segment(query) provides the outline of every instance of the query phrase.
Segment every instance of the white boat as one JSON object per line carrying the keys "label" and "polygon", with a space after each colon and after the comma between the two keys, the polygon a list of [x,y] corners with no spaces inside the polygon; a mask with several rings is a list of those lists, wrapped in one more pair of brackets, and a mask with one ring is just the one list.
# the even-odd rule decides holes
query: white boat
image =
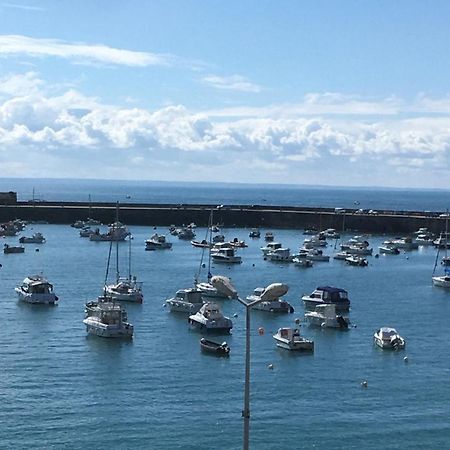
{"label": "white boat", "polygon": [[191,243],[192,246],[202,248],[209,248],[213,245],[211,244],[205,240],[200,241],[192,240]]}
{"label": "white boat", "polygon": [[239,248],[244,248],[248,247],[244,240],[240,240],[237,238],[232,239],[234,240],[229,241],[229,243],[232,247]]}
{"label": "white boat", "polygon": [[36,304],[54,304],[59,300],[53,290],[53,286],[46,278],[41,275],[33,275],[27,277],[23,280],[22,285],[16,287],[15,291],[18,295],[19,300],[29,303]]}
{"label": "white boat", "polygon": [[175,296],[171,298],[166,300],[166,303],[169,307],[171,312],[177,312],[193,314],[199,311],[203,305],[202,292],[200,289],[194,288],[188,288],[184,289],[181,289],[176,292]]}
{"label": "white boat", "polygon": [[218,300],[233,299],[237,297],[237,293],[231,284],[231,280],[227,277],[219,275],[208,277],[209,281],[196,283],[196,287],[200,290],[202,294],[202,298],[207,301],[214,300]]}
{"label": "white boat", "polygon": [[448,234],[448,215],[447,213],[445,224],[445,233],[441,233],[440,240],[437,246],[437,255],[436,260],[433,271],[432,281],[435,286],[446,288],[450,288],[450,268],[446,263],[441,265],[445,266],[444,267],[444,273],[441,275],[435,275],[436,268],[440,250],[442,247],[444,250],[444,256],[442,260],[447,262],[448,258],[448,240],[447,242]]}
{"label": "white boat", "polygon": [[324,252],[320,249],[316,248],[305,249],[307,248],[301,248],[298,255],[295,256],[300,257],[304,257],[309,260],[312,261],[324,262],[328,262],[330,258],[331,257],[322,253]]}
{"label": "white boat", "polygon": [[252,238],[260,238],[260,234],[261,234],[259,230],[260,229],[254,228],[249,232],[249,237]]}
{"label": "white boat", "polygon": [[219,245],[219,247],[214,246],[211,250],[211,260],[217,263],[232,264],[240,264],[242,261],[241,257],[235,254],[235,248],[231,247],[228,247],[226,243],[220,247],[220,243],[215,245]]}
{"label": "white boat", "polygon": [[328,239],[338,239],[340,238],[340,234],[333,228],[329,228],[320,233],[322,234]]}
{"label": "white boat", "polygon": [[315,309],[316,305],[327,304],[335,304],[336,307],[336,311],[348,311],[350,307],[350,301],[348,297],[348,292],[344,289],[328,286],[318,286],[311,294],[302,296],[302,300],[306,309]]}
{"label": "white boat", "polygon": [[132,338],[134,329],[132,324],[127,321],[127,314],[123,307],[118,303],[110,301],[106,298],[100,298],[96,301],[87,303],[85,309],[85,317],[83,322],[86,326],[87,333],[101,337],[110,338]]}
{"label": "white boat", "polygon": [[290,249],[288,248],[278,248],[268,253],[266,256],[267,259],[274,262],[285,262],[289,263],[293,261],[293,257],[290,253]]}
{"label": "white boat", "polygon": [[145,250],[156,250],[171,249],[172,247],[172,243],[167,241],[165,235],[159,235],[158,233],[154,233],[149,239],[145,241]]}
{"label": "white boat", "polygon": [[391,349],[396,350],[405,348],[406,343],[404,339],[398,333],[395,328],[386,327],[382,327],[374,333],[374,343],[378,346],[383,349]]}
{"label": "white boat", "polygon": [[105,286],[105,295],[116,301],[124,301],[138,303],[143,303],[142,282],[137,282],[135,277],[128,276],[127,278],[123,277],[119,277],[116,283],[111,284]]}
{"label": "white boat", "polygon": [[333,257],[333,259],[340,260],[344,260],[350,256],[351,254],[345,251],[343,251],[336,253]]}
{"label": "white boat", "polygon": [[81,237],[85,237],[89,238],[94,232],[90,227],[85,227],[80,230],[79,235]]}
{"label": "white boat", "polygon": [[45,242],[46,240],[42,234],[43,233],[37,232],[30,237],[22,236],[19,240],[20,243],[32,243],[41,244]]}
{"label": "white boat", "polygon": [[198,312],[189,316],[188,322],[191,326],[193,328],[199,329],[203,331],[230,332],[233,326],[231,319],[224,316],[220,310],[219,306],[215,303],[208,302],[203,305]]}
{"label": "white boat", "polygon": [[354,255],[350,255],[345,259],[346,263],[350,265],[355,266],[363,267],[368,266],[368,260],[360,256]]}
{"label": "white boat", "polygon": [[353,255],[357,255],[361,256],[372,255],[373,251],[373,249],[365,245],[358,244],[348,245],[345,244],[341,245],[341,250]]}
{"label": "white boat", "polygon": [[390,241],[391,245],[392,245],[400,249],[407,250],[411,250],[418,249],[419,244],[416,242],[410,237],[400,237],[402,238],[397,238]]}
{"label": "white boat", "polygon": [[276,334],[273,335],[277,346],[281,348],[293,351],[303,351],[314,352],[314,342],[302,337],[298,328],[287,328],[279,328]]}
{"label": "white boat", "polygon": [[379,246],[379,253],[382,254],[400,254],[400,250],[395,246],[390,244],[387,245]]}
{"label": "white boat", "polygon": [[320,247],[326,247],[328,244],[325,237],[323,236],[322,238],[318,235],[314,236],[310,237],[312,238],[306,238],[303,243],[303,248],[308,249],[312,249]]}
{"label": "white boat", "polygon": [[[289,288],[287,285],[280,283],[274,283],[266,288],[257,287],[252,294],[246,297],[246,300],[250,303],[264,298],[264,300],[260,301],[253,306],[252,309],[276,313],[293,313],[294,309],[291,304],[280,298],[287,293]],[[271,295],[266,295],[268,291]]]}
{"label": "white boat", "polygon": [[307,312],[305,313],[305,317],[309,324],[313,326],[317,326],[325,328],[331,328],[348,329],[349,323],[349,319],[340,315],[336,314],[336,306],[333,304],[325,304],[321,305],[317,305],[313,311]]}
{"label": "white boat", "polygon": [[98,228],[89,236],[89,241],[100,242],[123,241],[130,235],[128,228],[120,222],[117,221],[110,225],[108,231],[102,234]]}
{"label": "white boat", "polygon": [[293,255],[292,262],[293,262],[295,266],[307,268],[313,266],[313,262],[309,259],[307,259],[305,254],[299,254],[297,255]]}
{"label": "white boat", "polygon": [[260,248],[264,256],[268,255],[268,253],[272,252],[280,248],[282,248],[282,244],[277,242],[268,242],[266,246]]}
{"label": "white boat", "polygon": [[448,274],[443,274],[445,275],[438,276],[434,276],[432,277],[432,281],[434,285],[439,287],[450,288],[450,275]]}
{"label": "white boat", "polygon": [[186,227],[179,230],[177,235],[179,239],[184,240],[188,240],[190,241],[195,238],[196,235],[195,234],[192,230],[192,228],[191,228]]}

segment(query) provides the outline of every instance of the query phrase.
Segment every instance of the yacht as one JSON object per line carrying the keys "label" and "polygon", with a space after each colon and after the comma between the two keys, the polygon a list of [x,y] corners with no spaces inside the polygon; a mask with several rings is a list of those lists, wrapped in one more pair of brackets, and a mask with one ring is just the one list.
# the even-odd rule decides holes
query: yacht
{"label": "yacht", "polygon": [[302,300],[306,309],[314,309],[317,305],[326,304],[335,304],[336,308],[336,311],[348,311],[350,307],[350,301],[348,297],[348,292],[344,289],[328,286],[319,286],[309,295],[303,295]]}
{"label": "yacht", "polygon": [[156,250],[171,249],[172,247],[172,243],[167,241],[165,235],[159,235],[158,233],[154,233],[149,239],[145,241],[145,250]]}
{"label": "yacht", "polygon": [[179,312],[193,314],[199,311],[203,304],[202,295],[202,291],[197,288],[188,288],[184,289],[181,289],[176,292],[175,296],[171,298],[166,300],[166,303],[169,307],[171,312]]}
{"label": "yacht", "polygon": [[188,321],[192,328],[196,328],[205,331],[230,332],[233,326],[231,319],[223,315],[218,305],[209,301],[203,305],[197,313],[190,315]]}
{"label": "yacht", "polygon": [[299,254],[297,255],[293,255],[292,262],[293,262],[295,266],[307,268],[313,266],[313,262],[305,256],[307,255],[305,254]]}
{"label": "yacht", "polygon": [[211,249],[211,260],[217,263],[234,264],[239,264],[243,261],[240,256],[236,256],[235,252],[235,248],[227,246],[230,245],[226,243],[222,245],[219,244]]}
{"label": "yacht", "polygon": [[264,256],[268,255],[269,253],[274,251],[280,248],[282,248],[282,244],[277,242],[270,242],[265,246],[260,248]]}
{"label": "yacht", "polygon": [[293,258],[293,257],[290,253],[290,249],[288,248],[278,248],[273,251],[268,253],[266,256],[267,259],[274,262],[288,262],[288,263],[292,262]]}
{"label": "yacht", "polygon": [[363,267],[368,266],[368,260],[360,256],[350,254],[345,260],[348,265],[357,266]]}
{"label": "yacht", "polygon": [[44,237],[41,232],[35,232],[31,237],[21,236],[19,240],[20,243],[33,243],[40,244],[45,242],[46,241]]}
{"label": "yacht", "polygon": [[326,255],[324,255],[322,250],[317,248],[313,248],[307,249],[302,247],[299,251],[298,257],[304,257],[309,260],[311,261],[328,262],[330,258],[330,256]]}
{"label": "yacht", "polygon": [[18,295],[19,300],[29,303],[36,304],[55,304],[58,300],[58,298],[53,291],[53,285],[45,278],[41,275],[33,275],[25,278],[20,286],[16,287],[15,291]]}
{"label": "yacht", "polygon": [[382,327],[374,333],[374,343],[378,346],[383,349],[391,349],[396,350],[405,348],[406,344],[404,338],[402,338],[394,328],[386,327]]}
{"label": "yacht", "polygon": [[314,342],[302,337],[298,328],[279,328],[276,334],[273,335],[277,346],[281,348],[293,351],[305,351],[314,352]]}
{"label": "yacht", "polygon": [[322,305],[317,305],[313,311],[307,312],[305,314],[305,319],[313,326],[317,326],[325,328],[331,328],[348,329],[349,323],[349,319],[340,315],[336,314],[336,304],[324,304]]}
{"label": "yacht", "polygon": [[98,227],[89,237],[90,241],[98,242],[107,241],[105,242],[118,241],[123,241],[131,234],[126,226],[117,221],[110,225],[108,231],[105,233],[101,233]]}
{"label": "yacht", "polygon": [[107,297],[99,297],[98,301],[95,301],[87,303],[85,309],[85,317],[83,322],[86,326],[87,333],[106,338],[132,338],[134,329],[132,324],[127,321],[127,315],[125,309],[119,304],[109,300]]}
{"label": "yacht", "polygon": [[344,260],[350,256],[351,254],[345,251],[340,251],[342,252],[337,252],[333,257],[333,259],[340,260]]}
{"label": "yacht", "polygon": [[222,276],[215,276],[211,277],[207,277],[209,281],[205,282],[200,282],[196,283],[196,287],[201,291],[202,297],[205,300],[217,299],[218,300],[233,299],[237,298],[237,293],[233,286],[232,287],[231,281],[228,277]]}
{"label": "yacht", "polygon": [[[281,283],[275,283],[266,288],[257,287],[252,294],[246,297],[246,299],[249,303],[261,300],[263,295],[264,300],[260,301],[253,306],[252,309],[271,312],[278,313],[294,313],[294,308],[287,301],[279,299],[288,292],[288,286]],[[268,291],[274,294],[268,295],[263,294]]]}
{"label": "yacht", "polygon": [[177,235],[179,239],[184,240],[188,240],[190,241],[194,239],[195,237],[196,236],[194,231],[192,231],[192,228],[185,227],[180,230],[179,231]]}
{"label": "yacht", "polygon": [[400,249],[409,250],[419,249],[418,248],[419,244],[416,242],[410,237],[403,237],[401,238],[397,238],[390,241],[392,245]]}
{"label": "yacht", "polygon": [[400,250],[390,241],[385,241],[382,246],[379,246],[379,253],[382,254],[400,254]]}
{"label": "yacht", "polygon": [[450,274],[445,273],[444,275],[438,276],[434,276],[432,277],[432,281],[434,285],[439,287],[450,288]]}

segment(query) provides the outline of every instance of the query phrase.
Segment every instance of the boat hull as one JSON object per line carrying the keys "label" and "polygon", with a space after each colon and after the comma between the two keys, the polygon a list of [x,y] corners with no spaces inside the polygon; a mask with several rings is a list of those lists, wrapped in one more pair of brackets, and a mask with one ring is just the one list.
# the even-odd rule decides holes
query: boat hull
{"label": "boat hull", "polygon": [[132,338],[133,334],[133,325],[126,323],[122,323],[122,325],[110,325],[104,324],[92,318],[87,318],[82,321],[86,326],[87,333],[93,335],[101,337],[110,338]]}

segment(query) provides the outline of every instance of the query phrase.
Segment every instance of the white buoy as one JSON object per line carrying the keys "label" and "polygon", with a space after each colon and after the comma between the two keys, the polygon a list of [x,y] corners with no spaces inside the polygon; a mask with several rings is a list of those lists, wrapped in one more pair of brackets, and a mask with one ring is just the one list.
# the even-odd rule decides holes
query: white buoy
{"label": "white buoy", "polygon": [[273,370],[274,367],[273,364],[269,364],[268,367],[268,369]]}
{"label": "white buoy", "polygon": [[405,363],[409,363],[407,362],[409,361],[407,356],[406,355],[403,359]]}
{"label": "white buoy", "polygon": [[364,380],[361,382],[361,386],[365,388],[369,387],[368,386],[368,382],[365,380]]}
{"label": "white buoy", "polygon": [[235,312],[233,315],[234,318],[237,318],[238,316],[237,312],[236,314]]}

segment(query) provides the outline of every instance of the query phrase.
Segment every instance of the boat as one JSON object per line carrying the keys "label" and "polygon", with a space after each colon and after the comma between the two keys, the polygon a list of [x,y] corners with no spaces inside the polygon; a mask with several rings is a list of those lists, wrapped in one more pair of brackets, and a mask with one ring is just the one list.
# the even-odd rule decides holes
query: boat
{"label": "boat", "polygon": [[237,238],[232,239],[234,240],[229,241],[229,243],[232,247],[239,248],[244,248],[248,247],[244,240],[240,240]]}
{"label": "boat", "polygon": [[210,248],[212,244],[211,244],[205,240],[200,241],[192,240],[191,243],[192,246],[202,248]]}
{"label": "boat", "polygon": [[382,327],[374,333],[374,343],[378,346],[383,349],[389,349],[396,350],[405,348],[406,343],[403,337],[400,336],[396,330],[396,329],[388,327]]}
{"label": "boat", "polygon": [[[445,225],[445,233],[441,233],[440,239],[441,239],[437,247],[437,253],[433,271],[432,280],[433,284],[438,287],[450,288],[450,266],[447,265],[448,257],[448,244],[447,240],[448,234],[448,216],[447,214]],[[437,264],[439,257],[440,249],[443,248],[445,253],[443,259],[441,260],[447,262],[444,264],[442,264],[444,268],[444,273],[441,275],[435,275]]]}
{"label": "boat", "polygon": [[150,250],[148,251],[157,250],[171,249],[172,247],[172,243],[167,241],[165,235],[159,235],[158,233],[154,233],[149,239],[145,241],[145,250]]}
{"label": "boat", "polygon": [[326,255],[324,255],[322,250],[317,248],[312,248],[308,249],[304,248],[300,248],[298,256],[300,257],[304,257],[309,260],[311,261],[328,262],[330,258],[330,256]]}
{"label": "boat", "polygon": [[265,241],[270,242],[272,242],[274,240],[274,236],[273,232],[268,231],[268,232],[265,233]]}
{"label": "boat", "polygon": [[131,234],[126,226],[120,222],[116,221],[110,225],[108,231],[105,233],[101,233],[98,227],[89,237],[89,241],[100,242],[123,241]]}
{"label": "boat", "polygon": [[333,257],[333,259],[340,260],[344,260],[351,255],[351,254],[345,251],[340,251],[342,252],[337,252]]}
{"label": "boat", "polygon": [[293,261],[293,257],[290,253],[290,249],[288,248],[278,248],[268,253],[266,256],[267,259],[273,262],[285,262],[289,263]]}
{"label": "boat", "polygon": [[216,244],[211,250],[211,260],[217,263],[232,264],[240,264],[242,261],[241,257],[235,254],[236,248],[230,247],[228,243]]}
{"label": "boat", "polygon": [[316,305],[327,304],[335,304],[336,308],[336,311],[348,311],[350,307],[350,301],[348,297],[348,292],[343,289],[330,286],[319,286],[311,294],[302,296],[302,300],[306,309],[315,309]]}
{"label": "boat", "polygon": [[246,297],[246,300],[250,303],[257,301],[260,301],[252,306],[252,309],[276,313],[293,313],[294,309],[291,304],[286,301],[279,298],[283,296],[288,292],[289,287],[287,285],[280,283],[274,283],[265,288],[257,287],[252,294]]}
{"label": "boat", "polygon": [[22,244],[25,243],[32,243],[41,244],[45,242],[46,241],[44,237],[41,232],[36,232],[30,237],[23,236],[19,238],[19,242]]}
{"label": "boat", "polygon": [[[127,277],[120,276],[119,265],[119,241],[116,241],[116,278],[115,283],[109,284],[105,282],[104,291],[104,295],[115,301],[123,301],[139,303],[143,302],[142,282],[138,282],[136,276],[132,276],[131,271],[131,239],[129,240],[128,263],[128,273]],[[111,241],[109,257],[108,258],[108,267],[111,256],[112,242]],[[107,269],[106,279],[108,278],[109,266]]]}
{"label": "boat", "polygon": [[410,237],[400,237],[402,238],[397,238],[390,241],[391,245],[400,249],[407,250],[411,250],[418,249],[419,244],[416,242]]}
{"label": "boat", "polygon": [[233,326],[231,319],[223,315],[219,307],[216,303],[208,302],[203,305],[198,312],[189,316],[188,321],[192,328],[199,329],[203,331],[230,332]]}
{"label": "boat", "polygon": [[80,230],[79,235],[81,237],[85,237],[89,238],[94,232],[90,227],[85,227]]}
{"label": "boat", "polygon": [[314,352],[314,342],[305,338],[301,337],[299,328],[292,328],[286,327],[284,328],[279,328],[276,334],[273,335],[277,346],[281,348],[293,351],[301,351]]}
{"label": "boat", "polygon": [[202,292],[199,288],[187,288],[176,291],[175,296],[166,300],[166,303],[169,307],[171,312],[177,312],[193,314],[199,311],[203,305]]}
{"label": "boat", "polygon": [[320,233],[326,238],[329,239],[340,239],[340,235],[334,228],[330,228],[328,229],[327,229]]}
{"label": "boat", "polygon": [[354,255],[349,255],[345,260],[349,265],[363,267],[368,266],[368,260],[360,256]]}
{"label": "boat", "polygon": [[208,277],[209,282],[200,282],[196,283],[196,287],[200,290],[202,294],[202,298],[207,301],[212,299],[217,300],[233,299],[237,297],[237,293],[233,287],[229,278],[221,275],[214,276]]}
{"label": "boat", "polygon": [[314,228],[309,228],[304,230],[303,235],[316,235],[318,234],[318,230]]}
{"label": "boat", "polygon": [[180,229],[178,232],[177,237],[182,240],[188,240],[190,241],[194,239],[195,237],[196,236],[194,231],[192,231],[192,228],[185,227],[185,228]]}
{"label": "boat", "polygon": [[21,246],[10,246],[10,245],[5,243],[4,246],[3,250],[4,254],[11,254],[24,253],[25,249],[25,247]]}
{"label": "boat", "polygon": [[46,278],[41,275],[33,275],[25,278],[20,286],[15,287],[15,291],[18,295],[19,300],[22,301],[33,304],[54,304],[59,300],[53,290],[53,286]]}
{"label": "boat", "polygon": [[299,254],[297,255],[293,255],[292,262],[293,262],[295,266],[308,268],[313,266],[313,262],[309,259],[306,258],[306,254]]}
{"label": "boat", "polygon": [[216,355],[221,356],[229,356],[230,350],[230,348],[226,342],[218,343],[214,341],[208,340],[203,337],[200,340],[200,346],[202,350],[202,351]]}
{"label": "boat", "polygon": [[255,228],[253,228],[249,233],[249,237],[252,238],[260,238],[260,236],[261,234],[259,229]]}
{"label": "boat", "polygon": [[442,257],[441,261],[441,265],[445,266],[446,267],[450,266],[450,258],[449,256],[445,256],[443,257]]}
{"label": "boat", "polygon": [[265,246],[260,248],[264,256],[268,255],[269,253],[274,251],[280,248],[282,248],[282,244],[277,242],[270,242]]}
{"label": "boat", "polygon": [[336,304],[323,304],[321,305],[316,305],[314,311],[310,311],[305,313],[305,319],[313,326],[317,326],[325,328],[329,328],[348,329],[350,323],[348,318],[341,316],[343,315],[336,314]]}
{"label": "boat", "polygon": [[213,235],[211,242],[214,243],[221,243],[225,241],[225,236],[222,234],[218,234],[214,236]]}
{"label": "boat", "polygon": [[379,253],[382,254],[396,254],[394,255],[400,254],[400,250],[395,246],[390,244],[387,245],[379,246]]}
{"label": "boat", "polygon": [[133,325],[127,321],[127,315],[125,310],[120,304],[110,300],[108,297],[99,297],[97,301],[87,303],[85,309],[85,317],[83,322],[86,326],[87,333],[101,337],[110,338],[132,338],[134,330]]}

